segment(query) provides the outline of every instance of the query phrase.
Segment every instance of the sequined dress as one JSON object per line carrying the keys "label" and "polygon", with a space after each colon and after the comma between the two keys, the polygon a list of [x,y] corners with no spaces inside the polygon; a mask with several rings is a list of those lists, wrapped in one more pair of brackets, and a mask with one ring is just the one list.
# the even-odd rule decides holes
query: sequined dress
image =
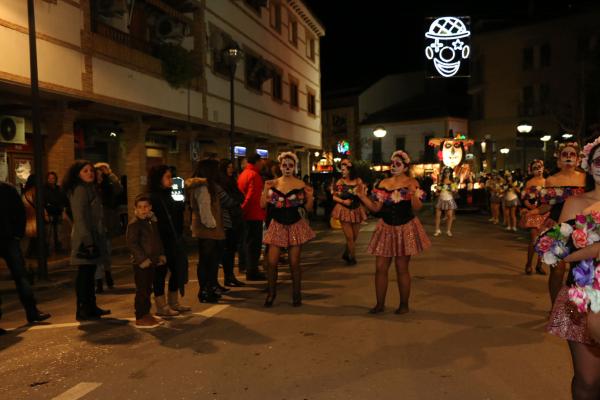
{"label": "sequined dress", "polygon": [[454,184],[439,184],[435,186],[435,191],[439,193],[437,202],[435,208],[445,211],[450,210],[456,210],[457,206],[456,202],[454,198],[454,194],[458,187]]}
{"label": "sequined dress", "polygon": [[349,185],[340,180],[335,186],[334,191],[334,195],[344,200],[351,200],[352,204],[348,206],[343,204],[337,203],[332,212],[332,217],[337,219],[341,222],[356,224],[361,223],[367,219],[367,214],[356,194],[357,185]]}
{"label": "sequined dress", "polygon": [[275,188],[271,188],[268,193],[268,196],[272,220],[264,236],[263,243],[283,248],[286,247],[302,245],[315,237],[314,233],[305,219],[300,214],[299,209],[304,206],[306,198],[304,189],[296,189],[292,190],[287,193],[283,193]]}
{"label": "sequined dress", "polygon": [[525,229],[538,229],[544,226],[545,221],[549,218],[549,212],[542,214],[531,212],[541,206],[541,202],[540,195],[543,187],[539,186],[530,186],[521,191],[521,199],[523,203],[527,202],[535,208],[531,209],[527,209],[523,211],[520,223],[521,227]]}
{"label": "sequined dress", "polygon": [[376,256],[390,257],[399,256],[409,256],[418,254],[430,247],[431,243],[420,221],[413,213],[411,201],[412,195],[408,188],[401,188],[392,190],[376,187],[372,193],[373,200],[382,203],[382,207],[379,213],[380,219],[373,234],[368,247],[369,252]]}

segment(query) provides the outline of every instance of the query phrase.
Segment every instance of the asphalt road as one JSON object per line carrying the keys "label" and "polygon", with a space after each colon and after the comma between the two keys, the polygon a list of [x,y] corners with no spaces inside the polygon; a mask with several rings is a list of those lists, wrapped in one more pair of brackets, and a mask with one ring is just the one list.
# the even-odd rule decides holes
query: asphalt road
{"label": "asphalt road", "polygon": [[[38,292],[41,308],[54,314],[50,325],[20,326],[25,318],[13,295],[5,299],[7,312],[0,325],[14,330],[0,338],[0,399],[145,399],[462,399],[568,399],[571,374],[570,360],[566,343],[543,332],[549,305],[545,277],[523,275],[526,233],[509,233],[488,224],[481,216],[458,216],[453,237],[432,238],[433,248],[412,260],[413,289],[410,315],[394,315],[399,299],[392,267],[386,313],[374,316],[366,313],[374,304],[373,259],[365,252],[374,224],[364,227],[360,240],[358,266],[348,267],[341,260],[343,238],[340,231],[324,231],[304,249],[304,306],[291,308],[291,285],[286,267],[282,268],[277,302],[271,310],[263,308],[262,283],[234,291],[219,305],[199,304],[194,296],[198,283],[190,283],[186,302],[194,307],[191,314],[151,331],[139,331],[132,323],[133,283],[123,257],[115,261],[118,272],[117,290],[97,297],[100,306],[113,309],[112,320],[80,325],[74,321],[74,296],[70,287],[59,287]],[[426,230],[434,231],[427,217]]]}

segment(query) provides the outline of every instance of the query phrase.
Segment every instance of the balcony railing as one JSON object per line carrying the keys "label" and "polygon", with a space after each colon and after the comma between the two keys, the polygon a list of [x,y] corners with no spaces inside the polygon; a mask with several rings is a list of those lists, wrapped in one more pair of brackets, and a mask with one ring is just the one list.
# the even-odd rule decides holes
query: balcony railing
{"label": "balcony railing", "polygon": [[100,21],[94,21],[93,27],[93,31],[98,34],[108,38],[116,42],[126,46],[143,52],[149,54],[153,54],[153,47],[151,43],[134,37],[111,26]]}

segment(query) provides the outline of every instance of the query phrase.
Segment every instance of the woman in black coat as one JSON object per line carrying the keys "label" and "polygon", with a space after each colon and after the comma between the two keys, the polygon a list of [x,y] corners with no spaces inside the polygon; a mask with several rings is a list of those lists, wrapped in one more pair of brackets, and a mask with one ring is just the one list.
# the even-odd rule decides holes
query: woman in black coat
{"label": "woman in black coat", "polygon": [[[166,165],[159,165],[151,168],[148,177],[149,190],[152,203],[152,209],[157,219],[160,236],[165,250],[167,261],[166,265],[157,267],[154,284],[154,293],[158,316],[169,317],[175,316],[182,312],[190,312],[191,308],[180,304],[178,298],[178,292],[186,284],[187,268],[187,256],[183,242],[183,216],[185,203],[175,201],[172,196],[172,169]],[[170,271],[167,300],[165,298],[165,287],[166,275]]]}

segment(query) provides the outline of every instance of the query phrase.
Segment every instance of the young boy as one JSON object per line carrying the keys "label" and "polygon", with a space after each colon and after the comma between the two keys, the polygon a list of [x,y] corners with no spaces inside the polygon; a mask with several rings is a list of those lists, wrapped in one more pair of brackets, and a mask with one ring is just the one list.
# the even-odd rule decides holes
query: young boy
{"label": "young boy", "polygon": [[135,215],[127,227],[126,240],[131,254],[135,278],[136,289],[135,304],[136,328],[155,328],[163,322],[151,315],[151,296],[155,271],[155,267],[166,263],[166,258],[158,230],[157,220],[152,211],[151,201],[149,195],[141,194],[136,197],[134,204],[134,211]]}

